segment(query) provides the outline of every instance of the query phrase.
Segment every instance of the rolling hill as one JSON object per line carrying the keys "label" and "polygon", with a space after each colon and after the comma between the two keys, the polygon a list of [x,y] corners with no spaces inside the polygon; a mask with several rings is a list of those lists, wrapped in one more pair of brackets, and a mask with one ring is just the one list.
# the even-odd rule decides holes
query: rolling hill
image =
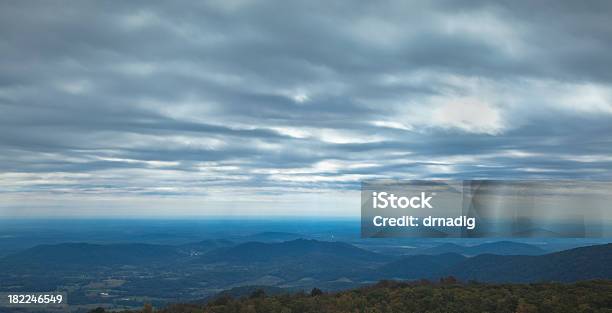
{"label": "rolling hill", "polygon": [[[471,257],[452,252],[434,255],[416,255],[398,258],[372,252],[345,243],[298,239],[279,243],[251,242],[233,245],[229,242],[204,241],[185,245],[121,244],[108,244],[70,243],[36,246],[0,259],[0,266],[5,272],[26,273],[40,270],[57,272],[60,278],[62,272],[78,272],[95,274],[97,269],[103,268],[111,271],[127,265],[141,269],[148,268],[162,271],[176,271],[178,276],[182,270],[221,284],[234,284],[242,286],[250,282],[274,282],[285,287],[308,286],[350,286],[383,279],[415,280],[420,278],[435,279],[445,276],[453,276],[462,281],[474,280],[484,282],[526,282],[553,281],[568,282],[591,279],[612,279],[612,244],[590,246],[542,255],[509,255],[481,254]],[[521,247],[522,251],[533,252],[537,250],[512,243],[504,242],[470,247],[472,252],[484,251],[509,252],[510,247]],[[236,271],[242,271],[242,278],[233,276]],[[444,249],[456,248],[445,244]]]}
{"label": "rolling hill", "polygon": [[12,269],[31,270],[40,268],[49,270],[60,269],[72,269],[76,270],[93,266],[138,265],[164,262],[168,262],[175,259],[181,255],[175,246],[158,245],[148,244],[109,244],[105,245],[84,243],[61,243],[63,244],[43,245],[39,245],[5,257],[0,260],[0,266],[4,269]]}
{"label": "rolling hill", "polygon": [[441,277],[453,276],[462,281],[500,282],[531,282],[548,281],[569,282],[593,279],[612,279],[612,244],[576,248],[569,250],[537,256],[527,255],[505,255],[483,254],[472,257],[468,257],[455,253],[447,253],[436,255],[417,255],[405,257],[386,264],[378,268],[375,272],[364,274],[366,278],[414,280],[423,278],[436,280]]}
{"label": "rolling hill", "polygon": [[463,281],[472,280],[484,282],[526,282],[549,281],[569,282],[593,279],[612,279],[612,244],[604,244],[577,248],[539,256],[504,256],[488,254],[480,255],[467,259],[454,265],[440,275],[452,275]]}
{"label": "rolling hill", "polygon": [[226,262],[241,263],[264,262],[279,262],[284,260],[309,259],[319,259],[323,258],[332,259],[344,259],[348,261],[377,262],[389,260],[389,257],[362,249],[346,243],[321,241],[302,239],[298,239],[279,243],[272,243],[250,242],[237,245],[232,247],[213,250],[202,257],[202,260],[206,262]]}

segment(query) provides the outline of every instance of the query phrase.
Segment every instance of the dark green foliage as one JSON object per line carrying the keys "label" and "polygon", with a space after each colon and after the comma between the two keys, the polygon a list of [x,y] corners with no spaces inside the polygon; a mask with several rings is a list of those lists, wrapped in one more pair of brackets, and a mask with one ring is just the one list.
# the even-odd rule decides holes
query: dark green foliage
{"label": "dark green foliage", "polygon": [[302,293],[291,295],[282,295],[266,297],[261,296],[236,299],[228,298],[221,302],[213,301],[205,305],[179,304],[155,312],[161,313],[299,313],[347,313],[351,312],[368,313],[401,312],[437,313],[444,312],[480,313],[484,312],[499,313],[612,313],[612,281],[606,280],[580,282],[572,284],[550,283],[526,284],[485,284],[477,283],[461,284],[451,277],[446,277],[436,284],[426,281],[408,283],[404,282],[384,281],[369,287],[335,293],[321,293],[315,297]]}

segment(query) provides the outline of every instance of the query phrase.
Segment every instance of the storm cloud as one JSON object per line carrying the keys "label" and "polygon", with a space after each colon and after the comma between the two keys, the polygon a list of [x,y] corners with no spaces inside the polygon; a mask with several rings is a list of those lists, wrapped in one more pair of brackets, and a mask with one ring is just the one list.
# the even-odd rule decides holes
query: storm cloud
{"label": "storm cloud", "polygon": [[503,1],[499,2],[455,1],[326,2],[241,0],[237,1],[108,2],[78,1],[4,1],[0,6],[0,212],[4,215],[148,214],[135,208],[152,207],[160,214],[224,214],[228,212],[278,214],[357,214],[358,191],[361,180],[380,178],[536,179],[551,178],[611,179],[612,156],[612,3],[605,1]]}

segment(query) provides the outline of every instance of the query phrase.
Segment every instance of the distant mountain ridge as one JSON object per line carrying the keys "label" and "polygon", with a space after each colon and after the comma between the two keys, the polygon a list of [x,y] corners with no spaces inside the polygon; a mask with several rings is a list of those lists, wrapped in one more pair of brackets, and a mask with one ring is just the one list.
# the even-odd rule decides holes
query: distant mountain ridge
{"label": "distant mountain ridge", "polygon": [[234,245],[234,242],[229,240],[219,239],[211,239],[209,240],[204,240],[196,242],[178,245],[177,247],[180,252],[191,255],[201,255],[212,250],[224,247],[228,247]]}
{"label": "distant mountain ridge", "polygon": [[487,243],[471,246],[464,246],[451,243],[445,243],[441,245],[423,250],[418,252],[422,254],[432,254],[455,253],[469,256],[473,256],[483,254],[512,255],[537,255],[546,254],[545,250],[533,245],[523,243],[508,241],[499,241],[497,242]]}
{"label": "distant mountain ridge", "polygon": [[483,254],[472,257],[467,257],[454,253],[450,253],[438,255],[423,255],[409,256],[384,265],[376,270],[379,275],[389,279],[437,279],[441,277],[453,276],[462,281],[468,281],[493,282],[497,283],[506,282],[518,283],[548,281],[569,282],[594,279],[612,279],[612,244],[605,244],[578,248],[542,255],[533,256],[525,255],[505,255]]}
{"label": "distant mountain ridge", "polygon": [[131,265],[148,264],[158,262],[167,262],[181,255],[175,246],[136,243],[112,244],[68,243],[61,244],[43,245],[36,246],[0,259],[0,267],[5,268],[17,269],[20,268],[25,270],[43,267],[51,269],[61,268],[62,269],[79,269],[83,267],[98,266],[123,265]]}
{"label": "distant mountain ridge", "polygon": [[[436,279],[445,276],[453,276],[463,281],[474,280],[484,282],[525,282],[554,281],[567,282],[591,279],[612,279],[612,244],[596,245],[540,255],[507,255],[485,254],[469,257],[459,253],[450,253],[408,256],[399,258],[369,251],[346,243],[300,239],[276,243],[251,242],[236,244],[226,241],[203,241],[181,245],[129,244],[109,244],[69,243],[38,246],[0,258],[0,268],[9,272],[30,272],[37,270],[95,271],[99,268],[118,268],[126,265],[141,268],[152,266],[163,269],[188,266],[206,276],[211,266],[220,270],[213,278],[240,286],[240,278],[225,279],[224,272],[231,272],[230,268],[241,270],[248,269],[246,281],[271,281],[278,286],[289,287],[316,285],[323,286],[355,285],[382,279],[396,279],[411,280],[423,278]],[[469,247],[470,251],[491,251],[504,252],[511,247],[521,247],[522,251],[537,252],[521,244],[502,242]],[[444,250],[457,247],[445,244]],[[257,280],[261,277],[271,278],[264,280]]]}
{"label": "distant mountain ridge", "polygon": [[242,239],[246,239],[242,241],[249,242],[279,242],[290,241],[300,239],[308,239],[308,236],[296,233],[268,231],[269,232],[261,232],[239,238]]}
{"label": "distant mountain ridge", "polygon": [[242,263],[247,262],[264,262],[277,261],[283,259],[312,257],[313,258],[325,257],[330,258],[345,258],[360,261],[378,261],[389,260],[388,256],[383,255],[368,251],[346,243],[340,242],[321,241],[309,239],[298,239],[277,243],[248,242],[231,247],[214,250],[203,256],[203,260],[208,261],[238,262]]}
{"label": "distant mountain ridge", "polygon": [[135,243],[96,244],[88,243],[65,243],[40,245],[0,258],[0,266],[4,268],[29,268],[33,269],[44,267],[63,269],[79,269],[83,267],[100,266],[142,265],[171,263],[183,258],[200,255],[206,252],[233,244],[232,242],[224,240],[205,240],[197,242],[179,245],[170,245]]}
{"label": "distant mountain ridge", "polygon": [[612,244],[582,247],[538,256],[504,256],[488,254],[480,255],[470,258],[456,264],[442,274],[452,275],[464,281],[471,280],[486,282],[526,282],[549,281],[569,282],[594,279],[612,279]]}

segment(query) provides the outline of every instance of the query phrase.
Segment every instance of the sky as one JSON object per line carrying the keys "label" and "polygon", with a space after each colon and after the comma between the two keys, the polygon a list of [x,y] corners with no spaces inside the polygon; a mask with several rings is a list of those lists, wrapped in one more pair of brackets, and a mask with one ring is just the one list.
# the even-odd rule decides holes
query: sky
{"label": "sky", "polygon": [[608,1],[427,1],[220,1],[141,1],[1,1],[0,10],[0,217],[119,216],[358,216],[360,181],[383,178],[412,179],[612,179],[612,3]]}

